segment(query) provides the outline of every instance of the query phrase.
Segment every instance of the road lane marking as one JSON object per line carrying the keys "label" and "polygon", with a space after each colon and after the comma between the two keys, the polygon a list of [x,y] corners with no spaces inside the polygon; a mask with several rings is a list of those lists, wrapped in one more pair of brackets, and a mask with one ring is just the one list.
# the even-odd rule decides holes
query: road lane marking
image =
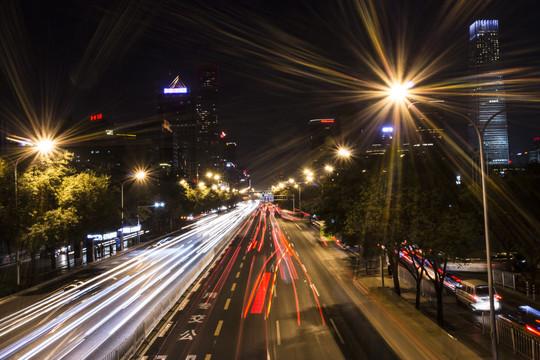
{"label": "road lane marking", "polygon": [[159,334],[158,337],[164,337],[166,332],[167,332],[173,323],[169,321],[163,329]]}
{"label": "road lane marking", "polygon": [[228,298],[225,305],[224,310],[228,310],[230,302],[231,302],[231,298]]}
{"label": "road lane marking", "polygon": [[197,283],[193,288],[191,291],[192,292],[194,292],[198,290],[200,286],[200,283]]}
{"label": "road lane marking", "polygon": [[276,320],[277,339],[277,344],[280,345],[281,345],[280,329],[279,324],[279,320]]}
{"label": "road lane marking", "polygon": [[240,265],[240,268],[243,268],[243,264],[244,266],[243,261]]}
{"label": "road lane marking", "polygon": [[231,291],[235,291],[236,285],[236,283],[233,283],[231,289]]}
{"label": "road lane marking", "polygon": [[240,274],[240,272],[237,272],[236,277],[237,278],[239,278]]}
{"label": "road lane marking", "polygon": [[242,260],[245,260],[246,256],[247,255],[244,255]]}
{"label": "road lane marking", "polygon": [[330,322],[332,323],[333,328],[334,328],[339,339],[342,344],[345,344],[344,340],[341,335],[336,326],[332,318],[330,318]]}
{"label": "road lane marking", "polygon": [[317,290],[317,289],[314,284],[311,284],[313,290],[314,290],[318,297],[320,297],[320,295],[318,291]]}
{"label": "road lane marking", "polygon": [[223,323],[223,320],[220,320],[218,323],[218,324],[214,333],[214,336],[219,336]]}
{"label": "road lane marking", "polygon": [[182,311],[185,307],[189,301],[189,299],[185,299],[181,304],[179,308],[177,309],[180,311]]}
{"label": "road lane marking", "polygon": [[212,356],[211,354],[206,354],[205,359],[206,360],[210,360]]}

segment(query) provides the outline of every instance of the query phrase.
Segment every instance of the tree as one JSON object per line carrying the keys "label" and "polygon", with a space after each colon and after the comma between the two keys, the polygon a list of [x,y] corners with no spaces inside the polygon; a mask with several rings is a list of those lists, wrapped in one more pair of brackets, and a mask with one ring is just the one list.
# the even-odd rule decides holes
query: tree
{"label": "tree", "polygon": [[74,208],[58,209],[49,210],[33,224],[29,227],[25,237],[29,243],[34,243],[40,247],[44,245],[50,254],[51,264],[51,269],[56,269],[56,262],[55,251],[58,244],[63,242],[67,237],[71,226],[80,221]]}
{"label": "tree", "polygon": [[49,248],[52,246],[50,242],[53,237],[41,241],[33,235],[40,232],[46,232],[48,227],[46,226],[40,230],[33,228],[34,224],[45,224],[48,211],[56,209],[58,205],[56,196],[56,192],[63,179],[75,171],[68,165],[73,155],[67,152],[47,158],[40,158],[33,162],[19,178],[19,205],[20,223],[23,230],[23,245],[31,255],[33,261],[36,253],[42,246]]}
{"label": "tree", "polygon": [[[77,259],[81,256],[80,249],[80,240],[86,239],[86,235],[90,233],[104,233],[115,227],[119,223],[118,214],[118,208],[111,190],[109,177],[105,175],[98,175],[92,172],[75,174],[65,177],[57,188],[56,193],[59,210],[68,211],[71,209],[76,215],[70,225],[69,237],[65,236],[64,241],[69,242],[73,242],[76,256]],[[87,261],[93,261],[94,246],[93,241],[87,240],[86,244],[87,250]]]}

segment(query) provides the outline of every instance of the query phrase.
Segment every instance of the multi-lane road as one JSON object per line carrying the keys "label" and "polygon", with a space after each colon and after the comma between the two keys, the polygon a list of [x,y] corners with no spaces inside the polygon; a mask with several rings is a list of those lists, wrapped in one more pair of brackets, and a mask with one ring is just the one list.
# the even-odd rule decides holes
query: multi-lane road
{"label": "multi-lane road", "polygon": [[80,278],[70,286],[54,289],[45,289],[3,299],[0,308],[0,358],[27,359],[85,359],[102,358],[111,354],[121,353],[134,344],[138,336],[144,336],[148,327],[153,327],[155,322],[198,275],[208,265],[227,242],[227,236],[234,233],[258,205],[254,202],[239,207],[225,214],[209,216],[198,222],[181,235],[164,239],[156,244],[133,251],[106,262],[105,268],[98,264],[79,274]]}
{"label": "multi-lane road", "polygon": [[303,231],[309,225],[297,219],[283,220],[272,205],[263,204],[253,214],[215,266],[197,284],[156,332],[156,338],[150,340],[151,344],[139,355],[159,359],[297,359],[352,359],[365,358],[392,359],[397,357],[386,343],[371,326],[347,291],[337,279],[336,250],[327,248],[313,235],[313,231]]}
{"label": "multi-lane road", "polygon": [[0,358],[27,359],[112,359],[137,350],[134,358],[195,360],[226,359],[323,359],[361,359],[432,358],[440,355],[433,339],[421,339],[416,331],[408,329],[403,323],[403,313],[393,311],[381,302],[379,297],[354,278],[350,268],[346,266],[348,255],[337,247],[321,241],[309,222],[293,217],[271,205],[252,202],[226,213],[203,218],[182,233],[90,266],[76,273],[77,280],[71,280],[70,286],[53,284],[25,293],[0,300]]}

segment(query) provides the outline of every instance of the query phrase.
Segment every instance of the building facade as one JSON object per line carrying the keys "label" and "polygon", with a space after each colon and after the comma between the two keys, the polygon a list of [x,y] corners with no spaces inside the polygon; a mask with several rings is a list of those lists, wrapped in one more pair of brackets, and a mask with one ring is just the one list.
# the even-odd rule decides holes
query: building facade
{"label": "building facade", "polygon": [[205,171],[215,171],[223,166],[224,136],[220,128],[219,119],[219,75],[217,63],[198,63],[196,66],[197,84],[196,89],[196,109],[199,116],[200,127],[199,127],[201,147],[199,156],[201,168]]}
{"label": "building facade", "polygon": [[[505,109],[504,89],[502,76],[499,70],[500,59],[499,44],[499,25],[498,20],[476,20],[469,28],[470,67],[474,80],[472,91],[473,104],[471,118],[481,132],[485,128],[483,136],[483,149],[489,165],[506,165],[509,161],[509,154],[507,120]],[[477,138],[470,127],[469,132],[469,142],[473,148],[478,149]]]}
{"label": "building facade", "polygon": [[340,134],[338,125],[335,119],[314,119],[309,121],[310,140],[311,146],[310,158],[311,166],[316,170],[324,167],[325,165],[333,162],[335,158],[335,152]]}
{"label": "building facade", "polygon": [[165,88],[158,95],[158,118],[161,128],[159,159],[159,164],[161,168],[173,174],[190,179],[197,179],[199,167],[198,155],[200,146],[200,142],[199,119],[193,99],[193,95],[186,86],[181,83],[177,77],[169,87]]}

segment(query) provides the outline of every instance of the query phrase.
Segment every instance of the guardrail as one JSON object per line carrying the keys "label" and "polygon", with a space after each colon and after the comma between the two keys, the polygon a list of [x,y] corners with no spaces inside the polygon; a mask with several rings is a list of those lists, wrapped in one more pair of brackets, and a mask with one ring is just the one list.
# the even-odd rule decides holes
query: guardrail
{"label": "guardrail", "polygon": [[510,272],[499,270],[493,270],[493,279],[495,284],[505,287],[511,288],[522,293],[531,298],[536,299],[536,291],[537,285],[528,281],[526,277],[519,273]]}
{"label": "guardrail", "polygon": [[501,315],[498,315],[496,320],[497,330],[497,339],[498,343],[502,343],[509,346],[513,349],[514,354],[518,354],[527,359],[536,360],[540,360],[540,337],[528,331],[521,326],[506,318]]}

